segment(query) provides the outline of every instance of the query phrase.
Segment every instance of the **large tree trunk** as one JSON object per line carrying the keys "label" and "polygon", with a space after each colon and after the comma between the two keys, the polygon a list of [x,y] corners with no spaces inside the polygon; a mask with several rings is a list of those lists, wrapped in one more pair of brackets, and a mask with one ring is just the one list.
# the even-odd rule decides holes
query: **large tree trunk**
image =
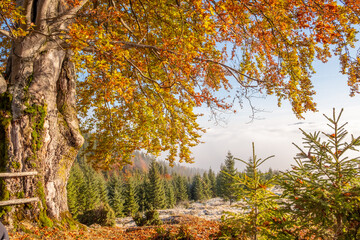
{"label": "large tree trunk", "polygon": [[[40,173],[38,177],[26,177],[6,179],[2,184],[0,197],[9,199],[21,197],[31,197],[38,196],[41,200],[33,208],[20,206],[8,210],[7,216],[11,216],[8,220],[20,215],[26,217],[33,216],[40,221],[46,219],[45,211],[50,218],[59,220],[64,212],[68,211],[66,186],[70,169],[79,149],[84,141],[80,133],[75,107],[75,69],[70,59],[71,53],[60,46],[59,41],[51,40],[43,34],[34,32],[22,39],[14,42],[5,75],[7,86],[7,91],[1,95],[1,108],[0,141],[4,144],[0,148],[0,171],[14,172],[32,171],[36,170]],[[24,215],[27,209],[28,215]]]}

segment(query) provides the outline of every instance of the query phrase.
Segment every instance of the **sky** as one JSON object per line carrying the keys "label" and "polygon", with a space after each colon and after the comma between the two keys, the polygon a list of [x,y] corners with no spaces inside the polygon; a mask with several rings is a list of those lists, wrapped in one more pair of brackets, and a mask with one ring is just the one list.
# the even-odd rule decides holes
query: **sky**
{"label": "sky", "polygon": [[[314,97],[317,106],[318,112],[309,112],[304,115],[305,119],[298,119],[292,111],[289,103],[284,101],[280,109],[277,105],[277,101],[275,97],[269,96],[264,99],[257,99],[253,102],[255,106],[264,110],[256,115],[259,119],[249,123],[251,112],[247,104],[235,114],[227,115],[226,124],[216,125],[215,121],[209,121],[210,116],[203,108],[198,111],[204,111],[204,116],[199,119],[199,123],[208,130],[201,139],[204,143],[192,148],[195,163],[186,166],[208,169],[210,167],[217,172],[229,151],[236,157],[247,161],[252,156],[252,142],[254,142],[257,157],[263,159],[272,155],[276,156],[264,163],[261,169],[266,170],[271,167],[272,169],[283,170],[290,168],[291,164],[295,164],[294,157],[299,152],[292,143],[302,146],[302,134],[298,128],[302,128],[305,132],[324,131],[329,131],[330,129],[326,124],[328,123],[323,115],[332,116],[333,107],[338,113],[343,107],[342,123],[348,122],[346,129],[349,133],[359,137],[360,133],[360,96],[350,97],[349,94],[350,90],[347,84],[347,77],[339,73],[340,68],[337,59],[332,59],[327,63],[316,62],[314,65],[317,73],[312,77],[314,89],[317,93]],[[236,166],[238,170],[242,171],[245,166],[240,161],[236,161]]]}

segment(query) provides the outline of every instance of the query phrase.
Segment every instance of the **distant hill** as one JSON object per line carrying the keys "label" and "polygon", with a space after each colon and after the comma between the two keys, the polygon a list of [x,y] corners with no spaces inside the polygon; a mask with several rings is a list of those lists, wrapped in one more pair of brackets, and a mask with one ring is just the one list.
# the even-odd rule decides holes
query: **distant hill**
{"label": "distant hill", "polygon": [[[135,151],[133,159],[132,157],[132,165],[128,165],[124,167],[124,171],[130,171],[137,170],[145,172],[147,172],[149,168],[151,161],[156,158],[139,151]],[[168,162],[164,161],[158,161],[162,167],[166,168],[169,174],[173,174],[175,173],[179,175],[190,177],[192,177],[196,175],[197,174],[202,174],[206,171],[204,169],[194,168],[182,166],[175,162],[173,167],[170,167]]]}
{"label": "distant hill", "polygon": [[[123,169],[123,171],[135,171],[148,172],[149,166],[151,162],[155,157],[139,151],[135,151],[133,155],[135,155],[134,156],[131,161],[132,161],[132,165],[126,165]],[[162,167],[167,168],[169,174],[171,174],[175,173],[182,176],[191,177],[195,176],[197,174],[203,174],[206,170],[198,168],[195,168],[182,166],[178,163],[174,163],[174,167],[170,167],[168,162],[166,161],[157,160],[160,164]],[[84,145],[83,145],[78,154],[77,159],[78,162],[82,161],[86,161],[86,157],[82,154],[84,150],[87,146],[87,142],[85,141]],[[118,167],[116,167],[112,170],[119,171]],[[87,135],[85,133],[83,138],[87,139]]]}

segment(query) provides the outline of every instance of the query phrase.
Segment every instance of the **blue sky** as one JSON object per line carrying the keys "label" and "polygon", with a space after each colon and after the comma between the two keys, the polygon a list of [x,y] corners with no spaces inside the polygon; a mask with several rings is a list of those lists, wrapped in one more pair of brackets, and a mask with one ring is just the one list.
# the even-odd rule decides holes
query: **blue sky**
{"label": "blue sky", "polygon": [[[254,100],[254,105],[266,111],[256,115],[263,120],[256,120],[249,124],[250,107],[245,105],[237,114],[227,116],[227,125],[218,126],[213,122],[209,121],[209,115],[205,112],[205,116],[199,119],[199,123],[207,129],[207,131],[202,138],[203,143],[193,148],[195,163],[190,166],[207,169],[210,167],[215,170],[219,169],[221,163],[223,163],[227,152],[230,151],[236,157],[246,160],[250,157],[252,152],[251,143],[255,142],[256,153],[259,158],[265,158],[271,155],[276,155],[263,165],[263,169],[271,168],[283,170],[290,167],[294,162],[293,158],[298,151],[292,144],[293,142],[301,146],[302,136],[299,127],[308,132],[320,131],[326,131],[330,128],[326,126],[327,121],[322,114],[331,115],[334,107],[336,108],[337,112],[344,108],[342,122],[348,122],[347,130],[356,136],[360,136],[360,96],[350,97],[346,80],[347,78],[339,73],[340,68],[337,59],[330,59],[329,63],[325,63],[318,62],[314,64],[316,72],[312,79],[317,93],[314,98],[317,105],[318,112],[309,112],[304,115],[305,120],[299,120],[292,112],[289,102],[283,102],[282,107],[277,107],[277,101],[275,97],[269,96],[264,99],[258,99]],[[240,171],[245,167],[238,161],[236,166]]]}

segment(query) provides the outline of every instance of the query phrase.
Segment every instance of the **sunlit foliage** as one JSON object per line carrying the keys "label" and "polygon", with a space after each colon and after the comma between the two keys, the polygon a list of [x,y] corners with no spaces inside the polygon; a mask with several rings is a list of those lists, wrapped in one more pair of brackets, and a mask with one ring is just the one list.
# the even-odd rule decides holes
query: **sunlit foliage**
{"label": "sunlit foliage", "polygon": [[[158,0],[152,1],[94,0],[68,1],[69,6],[85,3],[77,14],[70,28],[48,33],[51,37],[61,35],[67,44],[60,43],[62,48],[71,48],[79,74],[78,91],[78,109],[83,120],[83,128],[91,133],[89,149],[90,158],[95,166],[104,168],[115,163],[123,164],[130,160],[133,150],[144,149],[156,155],[164,151],[168,152],[168,160],[192,161],[190,147],[199,144],[199,139],[203,130],[196,122],[198,116],[194,112],[195,107],[204,105],[216,109],[230,109],[234,99],[217,96],[215,92],[220,89],[230,90],[229,76],[235,78],[240,91],[254,89],[277,96],[279,103],[286,98],[291,103],[294,113],[300,118],[305,111],[317,109],[313,99],[314,92],[311,77],[314,72],[312,64],[315,59],[326,62],[333,53],[339,57],[343,73],[349,76],[348,83],[353,94],[358,92],[360,58],[351,56],[350,48],[354,46],[358,23],[359,2],[355,0],[347,1],[323,0],[318,1],[310,0],[231,1],[227,0]],[[0,32],[0,47],[4,58],[9,53],[10,41],[17,41],[24,35],[36,32],[37,26],[24,21],[20,15],[22,9],[15,9],[14,1],[6,0],[0,2],[0,25],[5,31]],[[5,58],[0,68],[5,66]]]}

